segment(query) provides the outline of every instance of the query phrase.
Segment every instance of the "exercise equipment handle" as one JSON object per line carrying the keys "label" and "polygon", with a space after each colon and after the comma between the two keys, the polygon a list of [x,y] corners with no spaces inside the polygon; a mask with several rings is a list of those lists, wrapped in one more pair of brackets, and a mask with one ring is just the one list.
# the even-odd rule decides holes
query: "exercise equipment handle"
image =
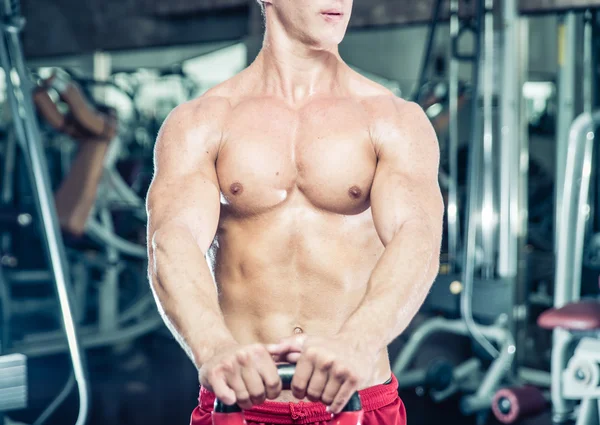
{"label": "exercise equipment handle", "polygon": [[[246,425],[243,411],[237,404],[232,406],[226,405],[217,398],[215,401],[214,411],[212,415],[212,421],[213,425]],[[363,412],[358,392],[355,392],[340,414],[335,416],[329,423],[331,425],[358,425],[362,422]],[[291,389],[291,384],[295,371],[296,366],[292,364],[277,365],[279,377],[282,379],[282,389],[287,390]]]}

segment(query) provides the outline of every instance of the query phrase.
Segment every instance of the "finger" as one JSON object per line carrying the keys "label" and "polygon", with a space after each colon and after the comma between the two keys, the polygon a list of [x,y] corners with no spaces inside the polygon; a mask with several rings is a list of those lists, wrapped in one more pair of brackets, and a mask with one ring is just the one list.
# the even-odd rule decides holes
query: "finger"
{"label": "finger", "polygon": [[220,377],[213,379],[210,384],[212,391],[215,393],[216,397],[226,405],[231,406],[235,404],[237,400],[236,395],[233,389],[228,386],[224,376],[220,376]]}
{"label": "finger", "polygon": [[301,355],[301,351],[284,351],[284,352],[276,354],[271,354],[271,358],[277,363],[297,363],[298,360]]}
{"label": "finger", "polygon": [[267,350],[272,354],[279,354],[292,351],[300,352],[306,340],[306,335],[299,335],[292,337],[283,339],[277,344],[271,344],[267,346]]}
{"label": "finger", "polygon": [[329,378],[321,396],[322,403],[330,407],[338,394],[343,383],[343,380],[331,373],[330,372]]}
{"label": "finger", "polygon": [[250,399],[250,395],[242,378],[241,373],[240,367],[238,366],[230,373],[226,377],[226,381],[229,387],[235,392],[236,399],[237,405],[243,409],[249,409],[252,407],[252,403]]}
{"label": "finger", "polygon": [[285,360],[287,363],[291,363],[293,364],[297,363],[300,357],[301,357],[301,353],[289,353],[285,356]]}
{"label": "finger", "polygon": [[241,367],[240,373],[250,397],[250,401],[255,405],[262,404],[266,398],[264,383],[257,366],[260,362],[261,353],[265,353],[264,346],[257,344],[252,346],[247,347],[243,350],[237,353],[237,360]]}
{"label": "finger", "polygon": [[249,394],[252,405],[259,405],[263,403],[266,399],[266,395],[265,386],[263,380],[258,371],[253,365],[242,367],[241,372],[242,379]]}
{"label": "finger", "polygon": [[311,402],[316,402],[321,400],[321,396],[327,383],[328,377],[328,370],[320,368],[314,368],[314,369],[309,381],[306,392],[306,396]]}
{"label": "finger", "polygon": [[301,352],[302,351],[294,350],[281,350],[281,352],[277,352],[275,353],[268,351],[267,352],[274,361],[274,362],[279,363],[290,363],[287,359],[288,356],[293,354],[297,356],[299,356]]}
{"label": "finger", "polygon": [[291,385],[292,392],[294,396],[299,399],[304,399],[306,396],[306,391],[311,377],[314,369],[314,358],[304,353],[299,359],[297,363],[293,379]]}
{"label": "finger", "polygon": [[284,343],[274,344],[268,345],[267,348],[268,352],[272,354],[282,354],[290,352],[302,352],[302,346],[296,343],[292,342],[282,342]]}
{"label": "finger", "polygon": [[267,351],[262,346],[260,350],[255,351],[253,359],[256,370],[262,382],[266,397],[271,400],[277,398],[281,392],[282,388],[282,383],[277,370],[277,366]]}
{"label": "finger", "polygon": [[307,388],[307,397],[312,401],[320,401],[329,377],[329,373],[334,363],[335,357],[332,355],[321,355],[317,357],[308,350],[307,354],[314,357],[313,362],[315,366]]}
{"label": "finger", "polygon": [[330,407],[330,412],[334,414],[339,414],[346,405],[354,393],[357,389],[357,385],[355,380],[351,379],[346,379],[342,385]]}

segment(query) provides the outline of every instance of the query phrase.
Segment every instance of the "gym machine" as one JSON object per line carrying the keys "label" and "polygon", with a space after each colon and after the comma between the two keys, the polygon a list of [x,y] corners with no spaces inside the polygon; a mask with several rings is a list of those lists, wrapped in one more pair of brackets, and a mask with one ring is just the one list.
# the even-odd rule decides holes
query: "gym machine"
{"label": "gym machine", "polygon": [[[118,136],[111,144],[103,166],[104,170],[98,189],[94,206],[84,230],[86,241],[83,251],[79,245],[72,248],[67,240],[67,250],[73,285],[75,321],[80,325],[80,345],[84,348],[104,346],[131,340],[160,328],[162,322],[155,310],[153,297],[147,287],[145,266],[139,266],[146,261],[146,249],[144,245],[132,242],[118,235],[113,229],[113,212],[117,207],[121,212],[126,211],[138,222],[145,224],[145,203],[125,182],[117,170],[117,159],[124,142]],[[61,331],[28,332],[27,337],[20,340],[11,341],[11,351],[17,351],[32,357],[39,357],[63,352],[68,349]],[[5,269],[5,277],[10,286],[36,285],[52,281],[52,273],[46,270],[21,270],[14,267]],[[13,299],[6,303],[16,315],[24,315],[33,310],[56,308],[50,299]],[[136,279],[127,281],[137,283],[138,296],[126,306],[120,305],[119,282],[123,272],[135,273]],[[14,198],[11,187],[17,163],[15,155],[5,155],[5,166],[3,170],[3,199],[8,205]],[[88,302],[87,294],[92,282],[97,282],[98,294],[96,306]],[[9,131],[6,143],[6,151],[11,152],[16,151],[17,143],[14,131]],[[82,324],[82,320],[90,308],[98,311],[97,322]],[[4,259],[10,263],[14,259],[7,254]],[[92,249],[95,255],[87,255]]]}
{"label": "gym machine", "polygon": [[551,366],[551,387],[548,392],[532,386],[503,388],[495,396],[492,406],[495,416],[503,423],[514,423],[526,417],[540,414],[551,404],[553,422],[559,424],[575,420],[577,425],[591,425],[600,423],[600,416],[598,411],[600,364],[600,301],[597,297],[582,301],[582,270],[585,244],[589,241],[590,225],[593,208],[589,198],[594,172],[594,149],[595,133],[600,123],[600,112],[593,112],[593,66],[592,49],[593,43],[591,23],[592,12],[588,10],[583,15],[583,74],[581,80],[583,114],[573,120],[576,112],[577,98],[576,88],[577,46],[578,15],[573,11],[569,11],[562,17],[561,46],[563,56],[560,65],[559,90],[560,94],[557,133],[557,167],[555,251],[556,261],[554,300],[554,307],[538,316],[538,326],[553,331]]}
{"label": "gym machine", "polygon": [[[583,113],[573,123],[569,132],[566,166],[564,170],[560,211],[561,220],[557,230],[557,254],[554,308],[543,313],[537,320],[540,327],[553,330],[553,342],[551,368],[552,384],[549,398],[552,404],[554,423],[563,423],[576,419],[576,425],[589,425],[600,424],[600,413],[598,409],[600,398],[600,299],[581,300],[581,274],[585,229],[588,218],[590,181],[596,129],[600,126],[600,110],[592,113]],[[493,410],[496,417],[503,423],[513,423],[528,416],[540,413],[545,407],[548,396],[533,386],[501,389],[494,397]],[[580,401],[577,414],[574,401]]]}
{"label": "gym machine", "polygon": [[[479,424],[486,421],[496,391],[506,382],[513,382],[520,376],[533,382],[550,382],[547,373],[519,368],[518,347],[525,345],[523,328],[526,317],[526,299],[523,267],[518,260],[523,255],[527,232],[528,124],[521,113],[524,109],[522,89],[527,73],[528,54],[527,45],[528,29],[527,20],[519,17],[517,0],[508,0],[496,5],[490,0],[476,1],[475,22],[466,28],[473,30],[475,37],[474,53],[466,56],[457,51],[459,39],[466,30],[458,21],[459,1],[450,1],[450,30],[452,49],[450,64],[450,81],[449,174],[447,215],[448,227],[448,261],[437,280],[425,305],[425,309],[446,312],[461,318],[455,319],[436,317],[420,324],[392,366],[402,387],[429,387],[429,394],[434,401],[439,402],[461,391],[460,409],[463,415],[476,415]],[[461,245],[458,183],[458,127],[457,123],[458,65],[461,60],[472,60],[472,130],[470,146],[464,238]],[[467,336],[480,353],[458,365],[441,360],[435,361],[424,369],[409,370],[410,366],[426,339],[438,332]],[[494,84],[495,70],[500,69],[493,54],[497,50],[494,20],[499,14],[502,20],[501,43],[501,89]],[[499,117],[495,119],[493,103],[497,94]],[[487,359],[489,366],[482,366]]]}
{"label": "gym machine", "polygon": [[[79,396],[79,411],[76,424],[83,425],[87,419],[89,407],[89,388],[84,354],[80,347],[76,326],[74,321],[67,261],[55,211],[51,189],[48,184],[50,180],[43,151],[31,96],[32,92],[21,48],[20,35],[25,23],[22,17],[19,0],[3,0],[0,4],[0,16],[2,20],[2,41],[0,45],[0,60],[6,76],[7,95],[13,118],[13,123],[17,141],[24,154],[25,162],[34,190],[35,203],[45,249],[52,267],[53,278],[61,309],[61,314],[68,344],[70,356]],[[26,391],[24,383],[26,382],[26,360],[23,355],[15,354],[0,357],[0,388],[13,396],[0,401],[0,411],[22,407],[26,402]],[[1,297],[6,301],[5,294]],[[5,287],[4,281],[0,283]]]}

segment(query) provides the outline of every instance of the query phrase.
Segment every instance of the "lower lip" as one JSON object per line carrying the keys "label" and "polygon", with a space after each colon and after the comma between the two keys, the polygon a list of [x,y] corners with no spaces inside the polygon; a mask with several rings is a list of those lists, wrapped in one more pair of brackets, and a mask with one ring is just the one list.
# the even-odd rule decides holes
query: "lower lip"
{"label": "lower lip", "polygon": [[343,16],[344,15],[338,14],[340,15],[334,14],[321,14],[327,22],[339,22],[342,20]]}

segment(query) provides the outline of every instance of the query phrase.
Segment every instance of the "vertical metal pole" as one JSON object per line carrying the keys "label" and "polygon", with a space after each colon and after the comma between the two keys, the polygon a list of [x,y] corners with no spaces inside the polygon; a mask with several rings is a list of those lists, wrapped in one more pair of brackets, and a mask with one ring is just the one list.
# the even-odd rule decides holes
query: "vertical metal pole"
{"label": "vertical metal pole", "polygon": [[[94,80],[99,81],[106,81],[110,78],[112,71],[112,57],[110,54],[103,52],[95,52],[93,56],[93,76]],[[94,87],[94,94],[95,99],[101,102],[106,103],[106,87],[102,86]]]}
{"label": "vertical metal pole", "polygon": [[[449,158],[449,167],[450,181],[448,187],[448,202],[447,211],[448,233],[448,252],[449,256],[450,272],[454,273],[457,269],[460,228],[458,217],[458,150],[459,140],[458,117],[459,71],[459,62],[450,48],[449,69]],[[460,22],[458,14],[459,8],[459,0],[450,0],[450,36],[453,43],[458,36]]]}
{"label": "vertical metal pole", "polygon": [[[5,141],[6,148],[2,173],[2,189],[0,205],[9,205],[13,202],[14,179],[16,164],[17,141],[15,136],[11,131]],[[7,232],[0,236],[0,262],[2,254],[10,249],[11,241],[11,234]]]}
{"label": "vertical metal pole", "polygon": [[23,26],[18,0],[5,0],[2,4],[2,39],[0,43],[0,60],[6,73],[7,93],[14,120],[13,124],[21,145],[25,152],[24,156],[31,176],[38,213],[42,226],[42,234],[53,271],[64,326],[74,371],[78,384],[80,409],[76,425],[83,425],[87,419],[89,404],[87,373],[73,318],[69,278],[66,257],[58,224],[51,188],[49,175],[45,161],[31,95],[32,91],[27,78],[28,73],[23,58],[19,35]]}
{"label": "vertical metal pole", "polygon": [[436,0],[429,27],[429,30],[425,48],[423,54],[419,75],[419,79],[413,92],[412,99],[414,101],[418,101],[419,92],[428,79],[427,72],[429,68],[431,61],[432,52],[435,40],[436,32],[439,24],[440,14],[442,7],[443,0]]}
{"label": "vertical metal pole", "polygon": [[571,297],[571,301],[578,301],[581,297],[581,279],[583,260],[583,254],[586,232],[586,226],[589,216],[589,191],[592,171],[594,140],[595,136],[594,129],[591,129],[585,136],[587,141],[585,148],[581,169],[581,175],[579,191],[577,201],[578,199],[575,217],[577,221],[574,231],[573,262],[571,266],[572,271],[571,288],[572,292]]}
{"label": "vertical metal pole", "polygon": [[584,16],[584,29],[583,52],[583,111],[587,113],[591,113],[593,108],[593,59],[593,30],[592,26],[593,15],[591,11],[587,10]]}
{"label": "vertical metal pole", "polygon": [[[594,97],[593,92],[594,87],[593,80],[594,69],[593,58],[593,15],[590,9],[585,11],[584,16],[583,55],[583,85],[582,83],[583,112],[592,114]],[[582,237],[586,240],[593,231],[595,208],[596,178],[596,167],[592,167],[591,171],[590,188],[589,192],[586,192],[586,211],[588,215]],[[580,292],[576,292],[574,295],[579,298]],[[580,284],[578,290],[580,291]]]}
{"label": "vertical metal pole", "polygon": [[[99,327],[101,331],[108,332],[117,330],[118,326],[117,318],[118,316],[118,289],[119,267],[118,268],[119,255],[118,251],[113,247],[106,247],[106,255],[111,266],[104,271],[104,276],[99,291]],[[102,52],[96,52],[93,56],[93,76],[95,81],[106,81],[110,78],[112,71],[112,63],[110,54]],[[113,225],[110,213],[105,207],[100,212],[100,219],[103,225],[109,230],[113,230]],[[102,102],[106,102],[106,91],[105,87],[96,87],[94,93],[94,97]]]}
{"label": "vertical metal pole", "polygon": [[519,48],[523,43],[517,36],[519,31],[516,0],[504,0],[503,9],[503,31],[504,35],[503,46],[502,75],[503,79],[502,84],[500,127],[500,201],[498,275],[502,278],[515,278],[517,269],[517,257],[516,253],[517,241],[518,212],[515,207],[518,200],[518,184],[520,132],[519,125],[521,90],[519,75],[520,61]]}
{"label": "vertical metal pole", "polygon": [[[516,237],[511,242],[511,249],[515,249],[514,259],[516,263],[516,274],[515,301],[516,307],[512,319],[516,319],[514,332],[518,347],[525,348],[527,341],[527,325],[528,285],[528,267],[526,259],[526,248],[528,235],[529,177],[529,123],[524,113],[527,109],[526,100],[522,92],[523,84],[528,80],[529,64],[529,22],[527,18],[519,18],[518,23],[517,43],[519,54],[518,60],[519,66],[518,80],[519,112],[516,123],[519,130],[517,136],[518,144],[515,148],[514,157],[515,162],[518,166],[517,172],[511,176],[511,184],[515,193],[511,197],[510,213],[512,218],[511,225],[511,231]],[[525,359],[523,350],[517,349],[517,365],[522,365]]]}
{"label": "vertical metal pole", "polygon": [[6,147],[2,172],[2,185],[1,202],[4,204],[10,204],[13,199],[13,189],[16,160],[17,141],[11,133],[5,141]]}
{"label": "vertical metal pole", "polygon": [[[559,25],[558,55],[559,68],[558,106],[557,123],[555,195],[556,199],[555,226],[555,235],[560,225],[561,216],[560,209],[562,203],[565,167],[570,127],[575,118],[576,61],[577,42],[576,37],[577,20],[575,12],[568,12]],[[557,250],[557,244],[555,240],[555,254]]]}
{"label": "vertical metal pole", "polygon": [[483,185],[481,211],[481,234],[483,254],[483,262],[482,273],[484,278],[493,278],[497,252],[495,238],[498,218],[495,206],[495,189],[494,178],[495,174],[493,132],[494,57],[494,14],[493,10],[494,0],[485,0],[484,37],[484,56],[482,70],[483,124]]}
{"label": "vertical metal pole", "polygon": [[[117,319],[119,314],[119,299],[118,295],[119,289],[119,274],[120,269],[118,264],[120,259],[118,250],[111,246],[107,246],[105,251],[109,265],[104,271],[104,276],[99,289],[99,329],[103,332],[108,332],[118,330],[118,323]],[[100,219],[103,226],[109,231],[113,231],[113,224],[110,212],[107,208],[103,208],[100,212]]]}
{"label": "vertical metal pole", "polygon": [[480,219],[481,191],[480,178],[482,162],[482,150],[481,135],[482,131],[481,116],[478,103],[480,93],[482,28],[484,16],[484,5],[483,0],[477,0],[476,5],[477,27],[475,40],[472,78],[473,94],[471,117],[471,124],[472,128],[469,153],[467,209],[465,216],[466,227],[464,241],[462,279],[464,287],[460,297],[460,313],[469,333],[477,343],[488,352],[492,358],[497,358],[500,352],[488,341],[474,321],[472,308],[473,304],[473,291],[475,272],[477,248],[476,242]]}
{"label": "vertical metal pole", "polygon": [[[527,185],[527,134],[528,124],[522,116],[524,109],[522,91],[523,83],[527,76],[528,53],[526,48],[528,34],[527,27],[523,30],[523,19],[519,18],[517,0],[505,0],[503,4],[503,32],[502,89],[500,111],[500,172],[499,193],[500,197],[498,275],[512,283],[514,290],[514,306],[511,327],[517,345],[515,367],[522,363],[522,352],[518,349],[524,346],[524,323],[527,316],[525,286],[520,283],[518,266],[521,250],[519,245],[521,208],[527,209],[527,203],[522,200],[522,187]],[[524,185],[520,184],[524,178]]]}

